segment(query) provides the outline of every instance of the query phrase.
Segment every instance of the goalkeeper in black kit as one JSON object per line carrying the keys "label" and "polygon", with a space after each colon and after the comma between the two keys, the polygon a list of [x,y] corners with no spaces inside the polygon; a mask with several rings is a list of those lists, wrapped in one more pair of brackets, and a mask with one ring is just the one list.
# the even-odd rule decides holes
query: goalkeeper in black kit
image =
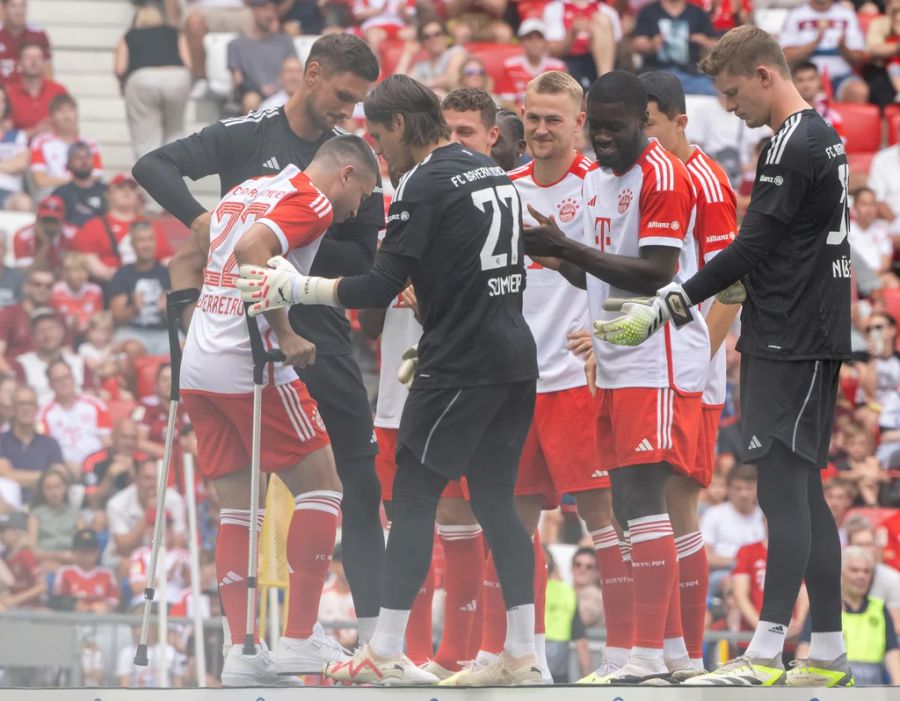
{"label": "goalkeeper in black kit", "polygon": [[[841,138],[794,89],[785,58],[776,40],[757,27],[743,26],[729,31],[699,66],[714,79],[728,109],[752,127],[769,125],[775,132],[770,145],[760,155],[750,204],[736,241],[683,285],[671,284],[649,299],[616,300],[624,316],[594,324],[597,337],[618,345],[637,345],[671,320],[677,328],[692,319],[691,306],[725,290],[735,293],[741,281],[746,289],[740,342],[742,429],[746,461],[758,467],[758,500],[767,518],[770,533],[763,606],[757,628],[744,655],[685,683],[710,686],[853,686],[841,630],[841,549],[837,528],[824,497],[819,469],[826,464],[842,361],[850,356],[850,248],[848,240],[848,166]],[[786,673],[781,657],[788,623],[803,581],[809,592],[812,635],[809,657]]]}

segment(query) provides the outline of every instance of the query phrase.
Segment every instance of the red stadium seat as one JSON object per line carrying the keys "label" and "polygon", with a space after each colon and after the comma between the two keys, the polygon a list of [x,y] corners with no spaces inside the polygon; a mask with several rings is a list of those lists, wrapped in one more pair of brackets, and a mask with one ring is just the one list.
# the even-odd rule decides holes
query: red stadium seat
{"label": "red stadium seat", "polygon": [[896,145],[900,140],[900,110],[892,110],[890,111],[886,109],[885,113],[887,125],[887,141],[888,145]]}
{"label": "red stadium seat", "polygon": [[515,92],[514,88],[507,83],[506,73],[504,69],[504,63],[508,57],[521,54],[523,49],[517,44],[475,43],[470,43],[465,47],[469,54],[480,59],[493,82],[493,93],[498,94]]}
{"label": "red stadium seat", "polygon": [[[392,40],[385,40],[381,45],[380,56],[381,74],[380,78],[384,78],[393,74],[394,70],[402,56],[405,44],[403,40],[394,39]],[[427,58],[427,52],[423,49],[413,57],[413,62]]]}
{"label": "red stadium seat", "polygon": [[847,152],[847,158],[851,174],[855,174],[859,173],[867,175],[871,167],[871,164],[877,151],[871,151],[859,153]]}
{"label": "red stadium seat", "polygon": [[[881,295],[885,305],[885,310],[895,318],[895,319],[900,320],[900,289],[896,288],[886,288],[881,290]],[[898,339],[898,345],[900,345],[900,339]]]}
{"label": "red stadium seat", "polygon": [[156,376],[160,365],[170,362],[169,355],[161,355],[153,356],[147,355],[134,358],[136,393],[138,399],[142,399],[154,395],[156,386]]}
{"label": "red stadium seat", "polygon": [[875,152],[881,147],[881,119],[878,107],[871,104],[843,103],[833,103],[831,107],[842,116],[844,133],[846,138],[846,149],[848,153]]}
{"label": "red stadium seat", "polygon": [[858,13],[857,17],[860,29],[864,37],[867,35],[869,27],[874,20],[879,17],[884,16],[877,13]]}

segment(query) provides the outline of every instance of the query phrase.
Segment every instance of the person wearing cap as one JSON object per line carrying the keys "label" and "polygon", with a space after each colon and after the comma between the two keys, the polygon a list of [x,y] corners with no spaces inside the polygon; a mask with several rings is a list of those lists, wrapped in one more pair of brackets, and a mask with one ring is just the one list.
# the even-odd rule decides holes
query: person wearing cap
{"label": "person wearing cap", "polygon": [[272,0],[249,0],[253,16],[253,25],[250,31],[232,40],[228,46],[227,66],[232,76],[235,91],[245,113],[256,110],[264,99],[278,91],[278,76],[283,61],[290,56],[296,56],[296,49],[292,39],[280,29],[276,2]]}
{"label": "person wearing cap", "polygon": [[509,98],[519,106],[523,104],[528,82],[539,74],[551,71],[567,72],[566,64],[560,59],[550,56],[549,45],[546,38],[546,26],[541,18],[528,18],[520,24],[517,35],[524,53],[511,56],[504,61],[505,87],[512,90],[512,94],[503,93],[503,96]]}
{"label": "person wearing cap", "polygon": [[99,151],[95,141],[79,136],[79,119],[77,103],[71,95],[62,94],[53,98],[49,105],[49,120],[51,129],[34,137],[31,144],[31,163],[29,173],[33,185],[35,197],[40,198],[47,196],[57,187],[72,180],[72,174],[67,167],[69,147],[78,141],[88,145],[91,151],[92,172],[98,176],[102,175],[102,164]]}
{"label": "person wearing cap", "polygon": [[12,580],[6,589],[0,588],[0,611],[26,607],[33,607],[40,604],[47,589],[47,584],[37,557],[31,549],[27,533],[28,517],[24,512],[0,513],[0,543],[3,547],[3,561],[12,576]]}
{"label": "person wearing cap", "polygon": [[68,146],[66,167],[71,175],[71,180],[53,190],[53,195],[61,198],[65,204],[66,222],[74,227],[81,227],[91,218],[102,215],[106,211],[107,205],[106,201],[107,185],[103,183],[94,165],[94,152],[90,144],[82,139]]}
{"label": "person wearing cap", "polygon": [[34,264],[46,267],[54,271],[60,270],[64,251],[73,245],[77,230],[65,223],[65,204],[61,198],[51,194],[39,203],[35,222],[18,230],[13,237],[13,252],[17,267],[24,268]]}
{"label": "person wearing cap", "polygon": [[596,78],[614,68],[617,44],[622,38],[621,22],[617,12],[604,2],[593,0],[555,0],[546,5],[541,17],[546,29],[545,37],[549,43],[551,55],[565,60],[569,73],[579,81],[584,89],[588,90]]}
{"label": "person wearing cap", "polygon": [[52,586],[50,602],[52,606],[83,612],[108,613],[118,609],[120,600],[120,591],[114,574],[109,568],[99,565],[101,550],[97,533],[89,528],[83,528],[76,532],[72,541],[72,563],[65,565],[58,569]]}
{"label": "person wearing cap", "polygon": [[51,363],[57,360],[63,360],[71,368],[75,381],[76,391],[81,392],[86,382],[86,370],[83,358],[72,351],[66,344],[66,325],[51,307],[41,307],[33,311],[31,318],[31,329],[34,340],[34,350],[21,354],[16,360],[16,376],[19,381],[33,388],[37,394],[39,406],[43,406],[52,400],[53,394],[48,378],[47,371]]}
{"label": "person wearing cap", "polygon": [[[107,195],[108,212],[87,221],[78,232],[72,244],[73,249],[86,254],[92,278],[101,282],[108,282],[122,265],[135,262],[136,255],[129,236],[129,228],[134,222],[146,220],[141,211],[141,198],[136,181],[130,174],[120,173],[110,181]],[[160,228],[153,224],[156,240],[156,259],[165,263],[173,254],[171,246]]]}

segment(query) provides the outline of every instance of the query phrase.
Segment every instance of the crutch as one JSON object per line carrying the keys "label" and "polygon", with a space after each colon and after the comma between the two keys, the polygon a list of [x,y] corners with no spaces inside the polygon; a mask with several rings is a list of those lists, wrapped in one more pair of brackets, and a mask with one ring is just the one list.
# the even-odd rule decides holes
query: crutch
{"label": "crutch", "polygon": [[256,320],[248,313],[251,305],[247,302],[245,309],[253,366],[253,414],[252,435],[249,542],[247,585],[247,600],[245,638],[242,651],[244,655],[251,656],[256,653],[254,638],[254,620],[256,615],[257,563],[257,534],[258,524],[261,435],[262,392],[265,385],[265,372],[267,363],[285,361],[285,356],[279,349],[265,350]]}
{"label": "crutch", "polygon": [[147,645],[152,604],[155,597],[155,586],[157,562],[163,535],[163,522],[165,511],[165,496],[174,441],[175,425],[179,400],[180,367],[182,356],[179,334],[181,315],[185,308],[198,300],[200,292],[196,288],[168,291],[166,296],[167,326],[169,341],[171,372],[171,388],[162,467],[159,471],[157,483],[157,495],[153,537],[147,574],[147,582],[144,592],[144,605],[141,628],[140,641],[133,660],[135,666],[148,666],[148,654]]}

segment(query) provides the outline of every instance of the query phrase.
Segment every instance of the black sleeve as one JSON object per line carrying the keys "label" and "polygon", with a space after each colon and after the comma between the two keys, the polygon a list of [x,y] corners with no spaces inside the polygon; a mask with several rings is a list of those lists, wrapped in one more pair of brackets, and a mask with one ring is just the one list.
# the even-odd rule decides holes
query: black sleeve
{"label": "black sleeve", "polygon": [[439,216],[435,208],[426,196],[411,197],[408,201],[404,192],[404,199],[392,202],[389,211],[386,234],[380,251],[387,251],[418,260],[422,258],[428,245],[432,221]]}
{"label": "black sleeve", "polygon": [[415,258],[387,251],[382,248],[377,255],[371,271],[366,274],[343,278],[338,285],[337,293],[338,301],[346,308],[386,308],[405,287],[415,262]]}
{"label": "black sleeve", "polygon": [[571,640],[575,641],[586,638],[586,630],[577,605],[572,621],[571,630]]}
{"label": "black sleeve", "polygon": [[660,33],[658,23],[655,17],[651,16],[649,9],[652,6],[648,5],[639,11],[634,32],[635,36],[653,37]]}
{"label": "black sleeve", "polygon": [[133,167],[132,173],[141,186],[164,208],[189,227],[195,218],[207,210],[192,196],[183,178],[188,177],[195,180],[205,176],[218,173],[232,158],[231,135],[222,123],[217,122],[194,134],[165,145],[142,156]]}
{"label": "black sleeve", "polygon": [[697,13],[698,23],[697,31],[709,37],[714,37],[716,34],[709,14],[701,10]]}
{"label": "black sleeve", "polygon": [[134,288],[134,281],[131,276],[128,268],[124,267],[115,272],[109,284],[109,299],[121,294],[130,294]]}
{"label": "black sleeve", "polygon": [[684,284],[683,288],[689,299],[696,304],[708,299],[742,278],[761,262],[780,239],[788,235],[788,227],[777,218],[751,210],[745,216],[738,235],[734,242],[722,251],[689,280]]}

